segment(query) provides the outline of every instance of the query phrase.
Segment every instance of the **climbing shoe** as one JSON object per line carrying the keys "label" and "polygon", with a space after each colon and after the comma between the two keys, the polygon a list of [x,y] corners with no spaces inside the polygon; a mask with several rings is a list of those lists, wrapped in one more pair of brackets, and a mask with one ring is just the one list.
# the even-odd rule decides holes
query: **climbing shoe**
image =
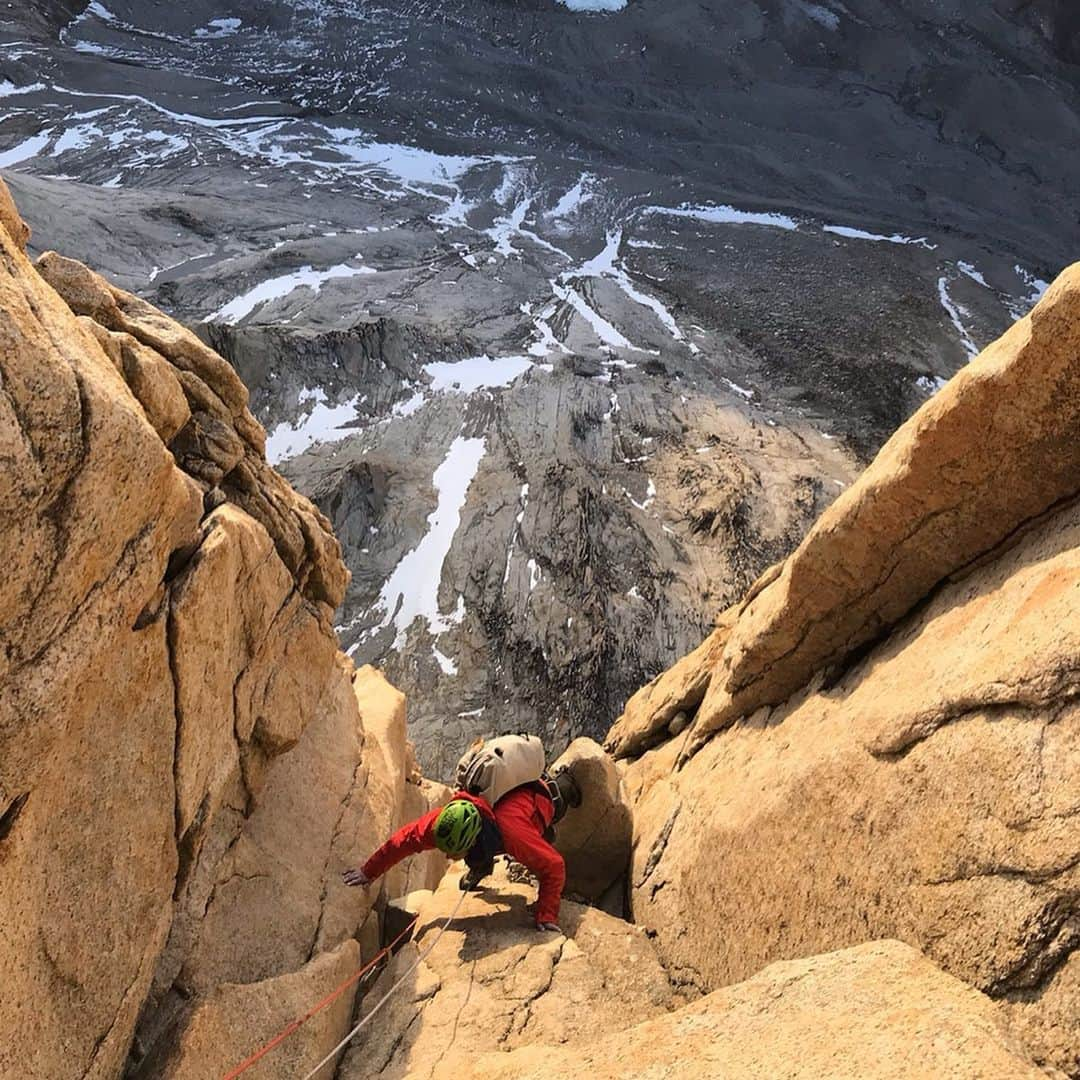
{"label": "climbing shoe", "polygon": [[482,881],[493,871],[493,863],[489,863],[481,866],[469,866],[465,873],[461,878],[459,882],[459,886],[462,891],[477,891],[481,886]]}

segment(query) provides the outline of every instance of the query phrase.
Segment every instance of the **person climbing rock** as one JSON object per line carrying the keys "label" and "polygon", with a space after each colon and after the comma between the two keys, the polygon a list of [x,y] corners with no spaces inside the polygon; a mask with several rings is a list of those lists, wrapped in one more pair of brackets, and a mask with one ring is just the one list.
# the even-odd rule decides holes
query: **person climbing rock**
{"label": "person climbing rock", "polygon": [[437,847],[452,859],[464,859],[468,868],[461,880],[461,889],[474,890],[492,870],[496,855],[505,853],[532,872],[539,879],[539,893],[534,916],[538,930],[561,932],[558,921],[561,896],[566,877],[564,859],[552,845],[555,824],[569,807],[581,805],[581,792],[570,771],[565,771],[514,787],[491,804],[483,796],[459,789],[447,804],[402,827],[372,854],[362,867],[343,872],[343,880],[349,886],[367,886],[406,857]]}

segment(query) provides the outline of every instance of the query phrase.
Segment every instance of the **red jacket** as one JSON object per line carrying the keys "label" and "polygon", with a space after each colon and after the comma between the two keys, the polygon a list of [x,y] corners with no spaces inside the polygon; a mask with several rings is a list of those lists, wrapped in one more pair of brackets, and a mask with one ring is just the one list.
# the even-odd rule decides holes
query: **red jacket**
{"label": "red jacket", "polygon": [[[484,816],[496,822],[501,834],[505,852],[537,876],[540,884],[536,915],[537,923],[556,923],[565,879],[565,865],[562,856],[542,836],[554,818],[554,805],[548,796],[528,785],[515,789],[500,799],[493,811],[486,801],[462,791],[455,793],[453,798],[473,802]],[[361,869],[368,878],[374,881],[407,856],[435,848],[434,825],[441,811],[441,806],[401,828],[370,857]]]}

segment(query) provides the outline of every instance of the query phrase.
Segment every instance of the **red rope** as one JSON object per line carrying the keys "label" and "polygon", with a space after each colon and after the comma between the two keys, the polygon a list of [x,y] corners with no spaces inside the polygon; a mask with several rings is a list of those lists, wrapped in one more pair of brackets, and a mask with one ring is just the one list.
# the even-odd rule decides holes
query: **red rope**
{"label": "red rope", "polygon": [[225,1075],[224,1080],[234,1080],[256,1063],[315,1015],[334,1001],[352,985],[358,981],[411,932],[418,918],[417,914],[409,923],[401,933],[388,945],[380,950],[370,962],[354,973],[301,1017],[292,1022],[271,1040]]}

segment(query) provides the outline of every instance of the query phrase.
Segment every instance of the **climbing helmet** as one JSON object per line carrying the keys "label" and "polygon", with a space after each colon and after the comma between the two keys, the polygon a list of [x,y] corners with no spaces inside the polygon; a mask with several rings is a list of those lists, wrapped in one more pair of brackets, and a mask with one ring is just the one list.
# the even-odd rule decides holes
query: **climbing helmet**
{"label": "climbing helmet", "polygon": [[436,846],[445,853],[453,857],[461,856],[470,849],[480,834],[482,825],[480,810],[472,803],[463,799],[456,799],[447,804],[443,809],[436,820],[434,832]]}

